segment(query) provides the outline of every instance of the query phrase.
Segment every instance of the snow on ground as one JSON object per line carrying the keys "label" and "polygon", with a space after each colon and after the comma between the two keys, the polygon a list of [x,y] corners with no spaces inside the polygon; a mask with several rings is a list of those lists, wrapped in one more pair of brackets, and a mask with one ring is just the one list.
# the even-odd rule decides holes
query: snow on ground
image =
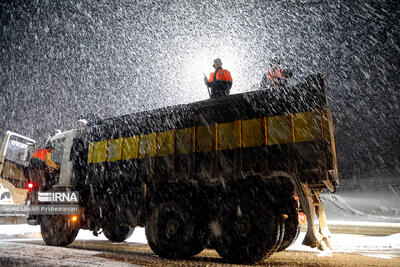
{"label": "snow on ground", "polygon": [[0,225],[0,239],[4,239],[23,238],[40,238],[40,226],[33,226],[25,224],[10,224],[8,225]]}
{"label": "snow on ground", "polygon": [[[391,258],[400,258],[400,233],[387,236],[371,236],[347,234],[332,234],[331,239],[332,251],[328,250],[322,252],[315,248],[312,248],[302,245],[305,233],[301,232],[298,239],[296,241],[289,249],[290,250],[314,252],[319,254],[319,256],[329,256],[336,252],[353,253],[366,256],[390,259]],[[7,239],[21,237],[31,232],[30,236],[26,236],[26,238],[33,238],[33,233],[37,234],[34,238],[40,238],[40,226],[18,225],[0,225],[0,236],[6,236]],[[144,228],[138,227],[134,230],[134,234],[125,242],[140,244],[147,244]],[[102,234],[97,237],[93,235],[91,231],[85,230],[80,230],[76,240],[102,240],[107,241],[106,237]],[[375,225],[378,223],[373,223],[363,222],[364,225]]]}
{"label": "snow on ground", "polygon": [[302,245],[305,234],[305,232],[301,232],[298,238],[294,244],[288,248],[290,250],[307,251],[319,253],[319,256],[330,256],[336,252],[352,253],[372,257],[391,259],[392,258],[400,258],[400,233],[387,236],[369,236],[363,235],[341,234],[331,234],[331,242],[332,250],[320,251],[316,248],[312,248]]}
{"label": "snow on ground", "polygon": [[39,266],[43,267],[52,266],[74,266],[78,267],[83,266],[103,266],[107,267],[122,266],[140,266],[100,257],[95,257],[100,252],[91,250],[60,247],[46,246],[23,243],[20,239],[16,242],[9,242],[0,240],[0,266]]}
{"label": "snow on ground", "polygon": [[[144,228],[140,227],[136,227],[134,232],[131,237],[126,240],[126,242],[138,243],[143,244],[147,244],[147,241]],[[94,236],[92,232],[88,230],[80,230],[76,239],[83,240],[107,240],[107,238],[102,233],[97,236],[98,237]]]}
{"label": "snow on ground", "polygon": [[[355,229],[360,226],[378,229],[381,227],[394,227],[398,230],[400,223],[400,208],[398,204],[400,201],[396,192],[371,192],[340,192],[336,194],[323,194],[321,198],[324,204],[328,221],[328,225],[335,226],[344,226],[348,229]],[[308,251],[316,253],[320,256],[329,256],[336,252],[340,252],[353,253],[372,257],[385,258],[400,258],[400,233],[384,236],[378,236],[347,234],[332,234],[331,239],[332,251],[328,250],[323,252],[301,245],[305,234],[303,231],[297,240],[289,249],[297,251]],[[5,239],[17,239],[21,238],[36,239],[40,239],[40,226],[32,226],[24,224],[14,224],[10,225],[0,225],[0,244],[4,244]],[[126,241],[132,243],[147,244],[144,228],[137,227],[132,236]],[[76,240],[107,240],[105,236],[101,234],[97,237],[93,235],[91,231],[85,230],[80,230]]]}
{"label": "snow on ground", "polygon": [[[40,226],[33,226],[25,224],[12,224],[8,225],[0,225],[0,240],[3,239],[32,238],[41,238],[40,231]],[[136,227],[134,232],[131,237],[126,242],[131,242],[143,244],[147,244],[147,240],[145,234],[144,228]],[[86,230],[81,229],[78,234],[76,239],[83,240],[108,240],[101,232],[97,237],[93,235],[92,231]]]}
{"label": "snow on ground", "polygon": [[400,223],[400,196],[395,192],[388,190],[375,192],[376,191],[372,191],[358,192],[338,192],[334,194],[325,193],[320,196],[324,206],[328,220],[356,221]]}

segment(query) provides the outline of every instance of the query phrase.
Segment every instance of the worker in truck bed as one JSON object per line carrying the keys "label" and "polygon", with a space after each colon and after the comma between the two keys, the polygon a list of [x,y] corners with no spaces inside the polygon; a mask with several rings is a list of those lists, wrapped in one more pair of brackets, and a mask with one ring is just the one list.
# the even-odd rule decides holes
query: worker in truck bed
{"label": "worker in truck bed", "polygon": [[222,67],[222,63],[221,59],[218,58],[214,60],[213,68],[214,66],[215,70],[215,71],[211,73],[209,79],[207,80],[205,76],[205,84],[209,87],[211,88],[210,99],[217,98],[223,97],[229,95],[230,89],[232,85],[232,78],[230,73],[227,69],[223,69]]}
{"label": "worker in truck bed", "polygon": [[277,58],[275,58],[271,61],[270,66],[271,68],[264,75],[261,82],[261,89],[266,89],[273,86],[274,87],[285,87],[287,84],[287,79],[292,77],[292,73],[290,70],[284,69],[281,66],[281,61]]}

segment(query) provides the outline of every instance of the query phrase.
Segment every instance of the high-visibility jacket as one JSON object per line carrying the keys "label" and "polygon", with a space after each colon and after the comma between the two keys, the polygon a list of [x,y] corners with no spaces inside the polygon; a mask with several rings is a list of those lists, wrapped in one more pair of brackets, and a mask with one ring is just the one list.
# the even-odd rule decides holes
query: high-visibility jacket
{"label": "high-visibility jacket", "polygon": [[279,69],[275,68],[273,69],[268,71],[267,74],[268,80],[273,80],[275,86],[278,86],[279,84],[279,80],[281,79],[285,79],[287,78],[283,75],[283,71],[280,67]]}
{"label": "high-visibility jacket", "polygon": [[47,149],[45,148],[35,151],[33,155],[32,154],[32,158],[41,159],[39,160],[45,161],[46,159],[46,154],[49,153]]}
{"label": "high-visibility jacket", "polygon": [[[228,82],[232,82],[232,78],[230,72],[228,70],[220,68],[220,69],[217,70],[217,73],[215,73],[215,71],[211,73],[209,78],[208,81],[210,83],[212,83],[214,80],[216,81],[220,80]],[[215,76],[215,79],[214,78]]]}
{"label": "high-visibility jacket", "polygon": [[215,71],[211,73],[209,78],[208,81],[208,85],[211,89],[211,92],[210,97],[212,98],[216,98],[223,97],[229,95],[229,92],[232,85],[232,79],[231,75],[229,71],[225,69],[220,68]]}
{"label": "high-visibility jacket", "polygon": [[45,148],[35,151],[33,155],[32,154],[32,158],[38,159],[44,162],[48,167],[58,169],[59,167],[56,163],[52,161],[51,157],[51,153]]}

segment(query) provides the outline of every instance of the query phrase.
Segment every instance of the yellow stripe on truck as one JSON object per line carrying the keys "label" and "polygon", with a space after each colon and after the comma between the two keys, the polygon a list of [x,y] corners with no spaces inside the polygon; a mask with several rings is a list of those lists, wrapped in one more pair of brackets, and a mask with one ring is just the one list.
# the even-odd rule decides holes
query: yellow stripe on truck
{"label": "yellow stripe on truck", "polygon": [[305,142],[314,140],[322,137],[321,120],[321,113],[318,111],[313,111],[311,112],[295,113],[293,117],[294,122],[295,142]]}
{"label": "yellow stripe on truck", "polygon": [[92,158],[94,143],[92,142],[89,143],[88,159],[88,163],[92,163]]}
{"label": "yellow stripe on truck", "polygon": [[241,144],[240,137],[240,121],[233,121],[235,122],[222,123],[218,124],[217,139],[218,150],[230,150],[234,149],[239,148]]}
{"label": "yellow stripe on truck", "polygon": [[108,142],[107,161],[111,162],[119,160],[121,160],[122,148],[122,138],[117,138],[119,139],[113,139],[108,141]]}
{"label": "yellow stripe on truck", "polygon": [[243,120],[241,124],[242,126],[241,132],[242,134],[242,146],[245,147],[255,147],[265,145],[264,121],[264,117],[262,118],[247,120]]}
{"label": "yellow stripe on truck", "polygon": [[139,149],[138,158],[145,158],[154,157],[155,155],[155,147],[156,137],[156,133],[150,133],[152,134],[140,135],[139,145]]}
{"label": "yellow stripe on truck", "polygon": [[135,136],[123,138],[122,145],[122,160],[125,160],[134,159],[138,157],[139,137],[140,136],[135,135]]}
{"label": "yellow stripe on truck", "polygon": [[93,148],[92,163],[98,163],[106,161],[107,142],[107,140],[102,140],[104,141],[94,142],[93,144]]}
{"label": "yellow stripe on truck", "polygon": [[195,151],[198,152],[207,152],[214,151],[216,146],[216,126],[214,125],[209,125],[207,126],[202,126],[196,127],[196,147]]}
{"label": "yellow stripe on truck", "polygon": [[292,129],[291,116],[289,115],[284,115],[282,116],[276,116],[268,117],[267,120],[268,142],[267,146],[268,145],[272,145],[285,144],[293,142],[293,133]]}
{"label": "yellow stripe on truck", "polygon": [[156,155],[159,156],[163,156],[172,155],[174,152],[174,141],[175,139],[174,130],[172,130],[165,132],[157,133],[156,140]]}
{"label": "yellow stripe on truck", "polygon": [[98,163],[106,161],[111,161],[126,160],[140,158],[149,158],[157,156],[178,155],[188,154],[194,152],[209,152],[217,150],[231,150],[243,147],[257,147],[267,145],[275,145],[292,143],[307,142],[323,138],[332,139],[332,129],[329,123],[330,117],[329,110],[316,110],[316,111],[297,113],[288,115],[265,117],[247,120],[241,120],[204,126],[193,127],[143,135],[137,135],[129,137],[93,142],[89,143],[88,159],[88,163]]}
{"label": "yellow stripe on truck", "polygon": [[179,155],[186,154],[187,154],[194,151],[194,139],[195,141],[194,132],[194,127],[190,127],[192,128],[188,128],[176,130],[175,135],[175,154]]}

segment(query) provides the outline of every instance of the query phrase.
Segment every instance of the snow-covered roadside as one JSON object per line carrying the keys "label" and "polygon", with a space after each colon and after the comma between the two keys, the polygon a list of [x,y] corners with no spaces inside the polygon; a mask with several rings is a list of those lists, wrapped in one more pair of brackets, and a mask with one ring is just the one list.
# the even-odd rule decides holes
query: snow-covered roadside
{"label": "snow-covered roadside", "polygon": [[372,257],[389,259],[394,258],[400,258],[400,233],[387,236],[369,236],[363,235],[341,234],[331,234],[331,242],[332,250],[320,251],[316,248],[312,248],[301,245],[305,235],[302,231],[294,244],[288,248],[289,250],[306,251],[318,253],[321,256],[330,256],[334,253],[342,252],[345,253],[352,253]]}
{"label": "snow-covered roadside", "polygon": [[320,195],[325,209],[328,220],[342,221],[373,222],[400,223],[400,208],[398,204],[400,201],[400,197],[390,192],[362,192],[364,193],[356,192],[350,193],[338,192],[340,193],[331,194],[325,193]]}
{"label": "snow-covered roadside", "polygon": [[41,238],[40,231],[40,226],[33,226],[25,224],[10,224],[6,225],[0,225],[0,239],[6,239],[25,238]]}

